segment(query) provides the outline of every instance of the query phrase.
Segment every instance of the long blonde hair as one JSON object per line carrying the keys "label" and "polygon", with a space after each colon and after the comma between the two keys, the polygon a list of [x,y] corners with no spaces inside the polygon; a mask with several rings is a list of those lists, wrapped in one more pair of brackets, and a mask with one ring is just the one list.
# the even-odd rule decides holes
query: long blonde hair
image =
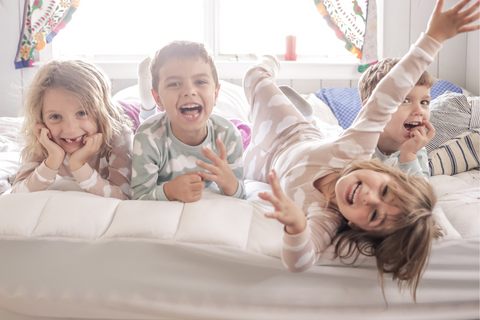
{"label": "long blonde hair", "polygon": [[378,159],[372,160],[361,160],[352,161],[339,171],[338,177],[328,185],[327,205],[329,209],[338,211],[338,207],[329,200],[334,196],[335,185],[340,178],[354,171],[362,169],[384,173],[389,175],[396,186],[388,185],[394,200],[394,205],[401,210],[400,215],[396,217],[392,227],[381,231],[368,231],[349,228],[346,219],[334,239],[335,247],[335,254],[341,259],[347,259],[353,257],[351,265],[355,263],[360,254],[376,257],[376,261],[383,293],[384,287],[384,274],[392,274],[393,280],[397,282],[400,289],[409,288],[415,301],[418,284],[427,266],[433,240],[441,236],[441,228],[436,225],[433,214],[433,210],[436,202],[436,195],[430,184],[422,178],[411,176],[397,169],[385,165]]}
{"label": "long blonde hair", "polygon": [[111,87],[109,79],[103,71],[91,63],[81,60],[72,60],[52,59],[40,68],[32,80],[22,112],[25,119],[22,130],[25,140],[25,147],[22,152],[22,160],[37,155],[47,156],[46,150],[36,137],[34,128],[36,124],[44,124],[42,110],[45,94],[51,89],[61,89],[71,94],[95,121],[99,133],[103,134],[103,139],[101,157],[105,156],[112,148],[115,140],[125,128],[132,128],[132,122],[124,112],[121,106],[113,102],[111,95]]}

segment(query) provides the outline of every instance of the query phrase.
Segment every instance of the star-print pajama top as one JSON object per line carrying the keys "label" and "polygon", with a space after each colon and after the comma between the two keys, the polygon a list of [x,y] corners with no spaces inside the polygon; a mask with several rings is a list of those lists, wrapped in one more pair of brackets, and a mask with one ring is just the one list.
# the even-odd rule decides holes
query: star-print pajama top
{"label": "star-print pajama top", "polygon": [[80,169],[72,172],[68,163],[69,155],[66,155],[63,163],[58,170],[52,170],[45,165],[45,156],[39,155],[23,160],[13,186],[12,193],[30,192],[46,190],[54,183],[58,176],[68,180],[76,180],[79,186],[87,192],[104,197],[109,197],[127,200],[130,198],[130,184],[132,164],[133,135],[131,129],[124,129],[120,136],[116,138],[113,147],[105,157],[99,157],[103,150],[101,147]]}
{"label": "star-print pajama top", "polygon": [[314,187],[314,182],[330,173],[332,169],[340,169],[353,159],[372,159],[380,134],[394,112],[414,86],[441,46],[438,42],[423,33],[407,54],[386,76],[377,86],[365,107],[361,110],[353,124],[336,139],[325,139],[320,132],[307,122],[275,84],[275,76],[279,69],[279,61],[271,56],[264,56],[246,72],[243,84],[247,99],[251,106],[253,123],[252,132],[252,140],[244,155],[245,178],[268,183],[268,174],[272,168],[276,170],[282,189],[305,212],[308,226],[301,234],[291,235],[284,231],[282,255],[283,261],[290,271],[303,271],[315,264],[322,252],[330,245],[342,220],[340,213],[325,209],[326,197]]}

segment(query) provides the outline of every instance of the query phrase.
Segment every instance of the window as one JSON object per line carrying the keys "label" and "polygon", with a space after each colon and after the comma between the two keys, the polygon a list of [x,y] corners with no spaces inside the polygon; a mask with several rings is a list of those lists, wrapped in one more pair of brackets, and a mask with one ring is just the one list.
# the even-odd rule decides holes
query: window
{"label": "window", "polygon": [[227,60],[238,57],[242,60],[251,60],[256,53],[275,53],[281,57],[285,52],[285,36],[294,34],[297,39],[297,60],[341,57],[353,60],[356,59],[343,48],[344,43],[338,40],[317,11],[313,0],[244,0],[240,1],[226,0],[136,0],[134,2],[125,0],[87,0],[82,2],[79,8],[66,28],[60,32],[53,42],[53,56],[72,57],[82,57],[94,60],[137,60],[154,52],[172,40],[183,39],[206,42],[214,52],[217,60]]}

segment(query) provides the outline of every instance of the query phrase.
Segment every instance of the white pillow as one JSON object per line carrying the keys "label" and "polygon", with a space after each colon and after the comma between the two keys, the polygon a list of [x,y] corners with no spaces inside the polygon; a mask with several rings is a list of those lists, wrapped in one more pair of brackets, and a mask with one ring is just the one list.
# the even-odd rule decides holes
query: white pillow
{"label": "white pillow", "polygon": [[17,173],[20,165],[20,152],[0,152],[0,195],[11,188],[9,181],[9,177],[10,177]]}
{"label": "white pillow", "polygon": [[244,92],[243,87],[236,85],[226,81],[220,80],[220,89],[218,98],[217,103],[212,112],[219,115],[227,119],[238,119],[247,124],[251,125],[252,121],[251,119],[250,106],[247,100]]}

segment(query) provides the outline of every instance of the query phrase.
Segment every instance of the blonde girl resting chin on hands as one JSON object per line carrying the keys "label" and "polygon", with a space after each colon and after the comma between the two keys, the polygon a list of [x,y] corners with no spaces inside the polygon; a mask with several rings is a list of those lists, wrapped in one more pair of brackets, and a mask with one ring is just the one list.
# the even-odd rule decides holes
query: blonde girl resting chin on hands
{"label": "blonde girl resting chin on hands", "polygon": [[130,198],[132,143],[131,121],[124,113],[122,108],[113,102],[110,95],[111,89],[108,77],[98,68],[89,62],[78,60],[51,60],[40,68],[31,84],[23,111],[25,118],[23,129],[26,145],[22,153],[22,164],[15,180],[12,192],[34,192],[48,189],[55,181],[58,176],[74,180],[87,192],[105,197],[112,197],[126,200]]}
{"label": "blonde girl resting chin on hands", "polygon": [[434,220],[432,213],[436,200],[432,187],[423,178],[410,176],[371,158],[385,126],[440,49],[444,41],[460,33],[479,29],[480,25],[468,25],[479,19],[478,9],[480,2],[464,10],[469,0],[463,0],[449,10],[442,12],[443,0],[439,0],[430,19],[427,30],[398,63],[379,83],[352,125],[336,139],[327,139],[304,118],[275,84],[275,76],[281,66],[275,56],[264,56],[246,72],[243,84],[246,96],[252,108],[252,140],[244,155],[245,178],[271,183],[273,193],[259,193],[261,198],[274,204],[274,212],[266,213],[266,217],[276,219],[285,225],[283,240],[282,260],[291,272],[304,271],[317,263],[323,251],[333,243],[335,247],[335,254],[341,258],[357,257],[360,253],[375,257],[383,289],[383,274],[391,274],[400,287],[410,288],[415,300],[417,286],[426,267],[433,239],[440,237],[440,231]]}

